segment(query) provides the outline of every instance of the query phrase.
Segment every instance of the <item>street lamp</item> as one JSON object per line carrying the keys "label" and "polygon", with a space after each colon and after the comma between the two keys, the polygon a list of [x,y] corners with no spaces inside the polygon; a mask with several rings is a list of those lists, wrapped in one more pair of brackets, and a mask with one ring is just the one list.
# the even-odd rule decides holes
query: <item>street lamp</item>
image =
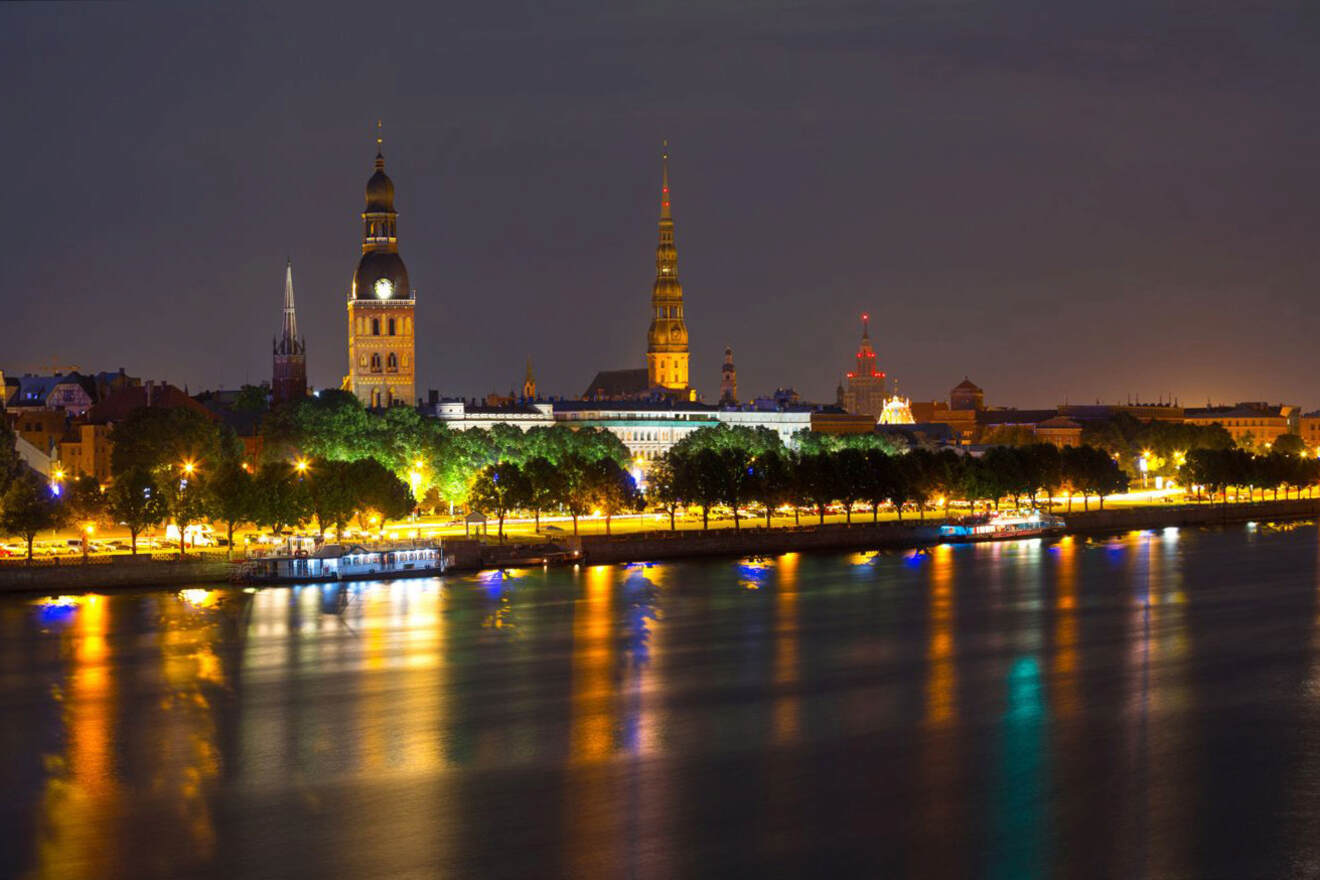
{"label": "street lamp", "polygon": [[309,466],[308,462],[304,459],[301,458],[295,461],[295,467],[300,476],[305,474]]}

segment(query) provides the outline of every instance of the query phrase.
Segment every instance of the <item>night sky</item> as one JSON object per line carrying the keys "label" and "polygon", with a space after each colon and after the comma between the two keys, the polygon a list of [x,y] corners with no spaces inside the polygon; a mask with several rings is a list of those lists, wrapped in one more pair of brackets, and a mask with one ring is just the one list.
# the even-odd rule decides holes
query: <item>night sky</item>
{"label": "night sky", "polygon": [[418,293],[418,389],[470,397],[519,385],[529,355],[543,394],[579,395],[597,369],[643,366],[658,212],[661,139],[671,140],[673,201],[696,387],[713,400],[725,345],[733,345],[743,397],[791,384],[807,398],[830,400],[855,351],[859,312],[870,311],[880,364],[914,399],[942,398],[965,374],[986,389],[987,403],[1033,406],[1178,395],[1185,404],[1267,398],[1317,408],[1315,299],[1320,246],[1320,3],[1019,2],[651,3],[441,3],[404,11],[394,4],[331,8],[81,4],[0,6],[0,161],[9,171],[0,213],[0,367],[12,374],[61,364],[162,378],[197,390],[269,379],[286,256],[291,259],[312,384],[338,386],[346,367],[345,294],[360,251],[362,195],[383,118],[387,169],[396,183],[401,252]]}

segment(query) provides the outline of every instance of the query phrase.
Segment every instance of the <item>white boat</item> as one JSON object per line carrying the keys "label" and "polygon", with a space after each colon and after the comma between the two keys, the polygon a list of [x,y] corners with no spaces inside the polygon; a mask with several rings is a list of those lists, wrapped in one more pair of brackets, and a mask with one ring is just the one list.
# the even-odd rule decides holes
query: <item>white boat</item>
{"label": "white boat", "polygon": [[356,544],[328,544],[314,551],[266,557],[246,562],[239,573],[239,580],[262,582],[303,582],[420,576],[442,574],[449,563],[442,546],[423,545],[384,549],[372,549]]}
{"label": "white boat", "polygon": [[1064,520],[1051,514],[1042,512],[1037,509],[1028,509],[969,516],[940,526],[940,537],[956,541],[981,541],[1036,537],[1061,533],[1065,526]]}

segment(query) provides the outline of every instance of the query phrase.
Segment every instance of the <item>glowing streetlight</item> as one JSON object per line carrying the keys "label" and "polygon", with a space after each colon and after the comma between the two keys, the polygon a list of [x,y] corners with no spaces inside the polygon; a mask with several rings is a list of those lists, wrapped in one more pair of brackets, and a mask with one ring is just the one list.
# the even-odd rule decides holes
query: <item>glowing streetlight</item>
{"label": "glowing streetlight", "polygon": [[309,464],[305,459],[300,458],[295,463],[295,467],[299,474],[302,475],[308,470]]}
{"label": "glowing streetlight", "polygon": [[182,470],[186,476],[192,476],[196,469],[196,464],[190,460],[182,463]]}

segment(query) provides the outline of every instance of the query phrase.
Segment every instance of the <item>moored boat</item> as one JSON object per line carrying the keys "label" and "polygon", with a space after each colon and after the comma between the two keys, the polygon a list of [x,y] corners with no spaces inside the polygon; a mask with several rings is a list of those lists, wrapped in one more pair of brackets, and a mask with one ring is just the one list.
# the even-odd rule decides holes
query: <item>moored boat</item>
{"label": "moored boat", "polygon": [[375,549],[356,544],[327,544],[314,551],[265,557],[244,562],[238,573],[238,579],[247,582],[288,583],[424,576],[443,574],[450,561],[444,554],[443,546],[423,545]]}
{"label": "moored boat", "polygon": [[970,516],[940,526],[940,537],[955,541],[982,541],[1037,537],[1061,533],[1065,526],[1064,519],[1035,509],[1028,509]]}

